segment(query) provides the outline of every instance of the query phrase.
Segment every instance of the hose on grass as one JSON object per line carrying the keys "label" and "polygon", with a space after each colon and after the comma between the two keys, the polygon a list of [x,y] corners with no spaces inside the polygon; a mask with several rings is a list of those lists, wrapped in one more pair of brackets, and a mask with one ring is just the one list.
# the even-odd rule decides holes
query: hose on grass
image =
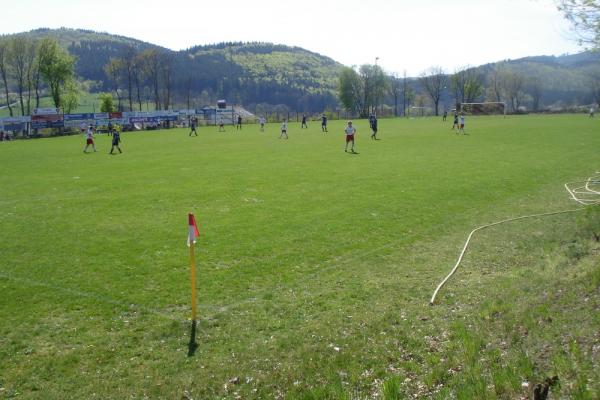
{"label": "hose on grass", "polygon": [[[585,209],[589,206],[600,204],[600,189],[591,189],[595,185],[600,185],[600,177],[589,177],[586,181],[580,182],[569,182],[564,185],[572,200],[582,205],[577,208],[551,212],[528,215],[510,218],[492,223],[480,226],[474,229],[470,232],[456,263],[450,272],[439,284],[436,288],[430,300],[430,305],[434,304],[438,293],[441,289],[454,274],[458,268],[465,254],[474,233],[480,230],[505,223],[524,219],[550,216],[581,211]],[[581,185],[574,188],[573,185]],[[600,172],[595,173],[600,175]]]}

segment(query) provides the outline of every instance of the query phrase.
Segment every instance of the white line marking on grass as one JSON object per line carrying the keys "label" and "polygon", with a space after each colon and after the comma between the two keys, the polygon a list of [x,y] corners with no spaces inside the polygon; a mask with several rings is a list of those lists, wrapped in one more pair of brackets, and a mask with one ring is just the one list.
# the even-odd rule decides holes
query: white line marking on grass
{"label": "white line marking on grass", "polygon": [[3,278],[17,282],[23,283],[28,285],[42,287],[66,293],[76,297],[80,297],[87,298],[109,304],[122,307],[131,310],[138,310],[159,316],[168,319],[178,321],[178,319],[168,314],[155,309],[150,308],[132,303],[116,300],[110,297],[91,292],[84,292],[72,289],[66,287],[15,276],[11,274],[7,274],[0,272],[0,278]]}
{"label": "white line marking on grass", "polygon": [[[574,188],[570,186],[583,182],[569,182],[564,185],[572,200],[583,206],[579,208],[552,212],[521,216],[507,219],[478,227],[471,231],[456,263],[449,274],[444,278],[436,288],[430,300],[430,305],[434,304],[437,295],[440,290],[455,272],[458,268],[468,247],[471,239],[474,233],[480,230],[490,227],[509,222],[530,218],[549,216],[580,211],[584,210],[589,206],[600,204],[600,193],[589,188],[590,183],[596,184],[600,182],[597,178],[590,177],[586,180],[584,185]],[[596,172],[598,175],[600,172]]]}

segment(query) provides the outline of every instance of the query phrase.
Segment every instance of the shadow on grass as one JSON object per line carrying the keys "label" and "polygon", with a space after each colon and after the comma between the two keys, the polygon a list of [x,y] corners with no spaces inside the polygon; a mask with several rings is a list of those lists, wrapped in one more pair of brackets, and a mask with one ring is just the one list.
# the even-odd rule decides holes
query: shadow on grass
{"label": "shadow on grass", "polygon": [[196,341],[196,335],[197,321],[193,319],[192,323],[190,337],[190,341],[188,345],[188,357],[190,357],[194,356],[195,352],[198,347],[198,345]]}

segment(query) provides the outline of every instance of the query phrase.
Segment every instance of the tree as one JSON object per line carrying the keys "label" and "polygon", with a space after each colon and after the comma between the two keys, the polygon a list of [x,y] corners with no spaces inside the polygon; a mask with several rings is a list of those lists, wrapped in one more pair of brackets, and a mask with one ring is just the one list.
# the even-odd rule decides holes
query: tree
{"label": "tree", "polygon": [[117,98],[118,106],[118,110],[122,110],[121,106],[120,85],[122,75],[123,61],[120,59],[111,57],[108,63],[104,66],[104,70],[112,85],[112,89],[113,89]]}
{"label": "tree", "polygon": [[455,93],[455,99],[457,103],[470,103],[475,101],[483,92],[483,78],[476,68],[466,66],[459,69],[451,76],[450,81],[452,87]]}
{"label": "tree", "polygon": [[139,107],[139,111],[142,111],[142,100],[141,96],[142,92],[142,83],[145,78],[144,73],[144,59],[142,54],[139,53],[135,56],[133,64],[132,73],[133,82],[135,86],[136,90],[136,97]]}
{"label": "tree", "polygon": [[155,49],[149,49],[141,53],[141,57],[144,68],[144,72],[146,76],[150,81],[154,96],[155,109],[161,109],[160,86],[160,72],[161,68],[160,57],[159,52]]}
{"label": "tree", "polygon": [[402,92],[402,79],[398,77],[398,76],[394,74],[389,77],[390,81],[389,88],[390,88],[390,92],[394,100],[394,116],[398,118],[398,100]]}
{"label": "tree", "polygon": [[192,83],[193,81],[191,76],[188,76],[186,87],[186,99],[187,109],[189,110],[191,107],[191,99]]}
{"label": "tree", "polygon": [[124,51],[121,64],[123,69],[123,74],[125,78],[128,92],[129,110],[133,112],[133,98],[132,89],[133,85],[136,66],[136,61],[137,51],[135,47],[128,45]]}
{"label": "tree", "polygon": [[600,47],[600,1],[596,0],[558,0],[558,8],[564,15],[566,19],[570,21],[577,36],[580,44],[586,44],[590,45],[594,48]]}
{"label": "tree", "polygon": [[69,114],[77,108],[79,104],[79,99],[80,89],[78,83],[73,79],[72,79],[65,83],[65,90],[64,94],[61,99],[61,107],[65,114]]}
{"label": "tree", "polygon": [[360,114],[361,117],[366,117],[371,113],[376,112],[376,108],[382,99],[386,90],[388,83],[381,67],[374,65],[364,64],[359,69],[359,74],[363,83],[363,108]]}
{"label": "tree", "polygon": [[31,115],[31,102],[32,94],[35,84],[36,72],[39,77],[39,65],[37,61],[37,50],[38,46],[36,41],[31,41],[26,49],[27,55],[27,59],[28,67],[26,72],[27,90],[27,108],[26,115]]}
{"label": "tree", "polygon": [[39,43],[37,43],[34,51],[36,54],[32,68],[32,75],[31,80],[35,94],[36,99],[35,108],[39,108],[40,102],[40,93],[42,85],[41,68],[40,55],[41,57],[40,49],[41,47]]}
{"label": "tree", "polygon": [[543,85],[542,80],[539,76],[529,77],[527,85],[527,90],[532,100],[532,111],[536,112],[539,111],[543,90]]}
{"label": "tree", "polygon": [[26,88],[30,87],[30,78],[32,65],[34,62],[35,52],[31,50],[34,46],[33,42],[22,36],[15,36],[10,40],[9,55],[9,62],[12,68],[16,84],[21,110],[21,115],[25,115],[29,115],[29,109],[27,114],[25,110],[24,92]]}
{"label": "tree", "polygon": [[444,73],[441,67],[432,67],[422,73],[419,80],[426,92],[431,99],[434,106],[435,114],[436,116],[439,115],[439,103],[442,91],[446,87],[447,83],[447,77]]}
{"label": "tree", "polygon": [[339,83],[339,99],[346,110],[358,114],[362,114],[364,109],[363,96],[364,91],[363,82],[358,74],[354,69],[344,66],[340,72]]}
{"label": "tree", "polygon": [[8,42],[5,38],[0,38],[0,75],[2,79],[5,91],[6,102],[11,118],[13,115],[13,111],[10,103],[8,81],[8,60],[9,47]]}
{"label": "tree", "polygon": [[405,117],[407,108],[410,104],[410,100],[412,99],[412,89],[408,81],[406,70],[405,69],[403,73],[402,86],[403,110],[403,113]]}
{"label": "tree", "polygon": [[493,101],[500,102],[502,97],[501,92],[502,83],[501,82],[501,68],[495,66],[492,70],[488,76],[489,81],[488,88],[492,97]]}
{"label": "tree", "polygon": [[55,39],[46,38],[42,40],[39,50],[39,54],[40,72],[42,77],[48,85],[50,90],[54,105],[58,109],[61,105],[61,97],[64,91],[65,83],[74,78],[74,58],[61,48]]}
{"label": "tree", "polygon": [[173,65],[173,58],[171,54],[167,52],[161,53],[159,58],[161,79],[163,84],[163,105],[165,110],[169,109],[171,101],[171,77]]}
{"label": "tree", "polygon": [[589,75],[589,80],[591,91],[593,101],[599,106],[600,106],[600,70],[594,70],[596,71],[592,71]]}
{"label": "tree", "polygon": [[525,80],[522,74],[508,70],[503,71],[501,79],[503,86],[504,91],[509,101],[513,112],[518,112],[524,98],[525,94],[523,89]]}
{"label": "tree", "polygon": [[100,110],[101,112],[105,112],[107,113],[115,111],[115,108],[113,98],[111,93],[101,93],[99,94],[100,104]]}

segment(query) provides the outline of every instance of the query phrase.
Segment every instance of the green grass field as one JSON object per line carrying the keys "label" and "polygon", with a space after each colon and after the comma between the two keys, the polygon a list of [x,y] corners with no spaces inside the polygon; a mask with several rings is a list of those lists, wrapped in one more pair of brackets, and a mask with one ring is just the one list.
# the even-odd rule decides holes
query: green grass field
{"label": "green grass field", "polygon": [[[55,399],[192,399],[233,398],[343,399],[424,397],[443,399],[526,398],[532,386],[558,375],[551,398],[600,398],[600,264],[599,259],[600,211],[596,209],[498,226],[476,236],[461,268],[440,294],[437,306],[427,305],[433,290],[453,265],[469,231],[479,225],[518,215],[574,208],[562,184],[587,178],[600,169],[600,131],[597,120],[564,115],[547,116],[467,118],[468,136],[456,135],[440,119],[380,120],[380,141],[370,141],[367,122],[359,120],[356,155],[343,153],[343,121],[332,121],[329,134],[322,134],[316,122],[301,132],[299,124],[290,124],[289,140],[277,139],[279,124],[269,124],[264,134],[254,125],[217,134],[215,127],[199,129],[199,137],[188,137],[187,130],[123,133],[122,155],[109,155],[109,137],[97,137],[98,153],[83,154],[83,136],[0,143],[0,398]],[[190,299],[186,213],[195,212],[201,235],[197,245],[199,305],[198,349],[188,357]]]}

